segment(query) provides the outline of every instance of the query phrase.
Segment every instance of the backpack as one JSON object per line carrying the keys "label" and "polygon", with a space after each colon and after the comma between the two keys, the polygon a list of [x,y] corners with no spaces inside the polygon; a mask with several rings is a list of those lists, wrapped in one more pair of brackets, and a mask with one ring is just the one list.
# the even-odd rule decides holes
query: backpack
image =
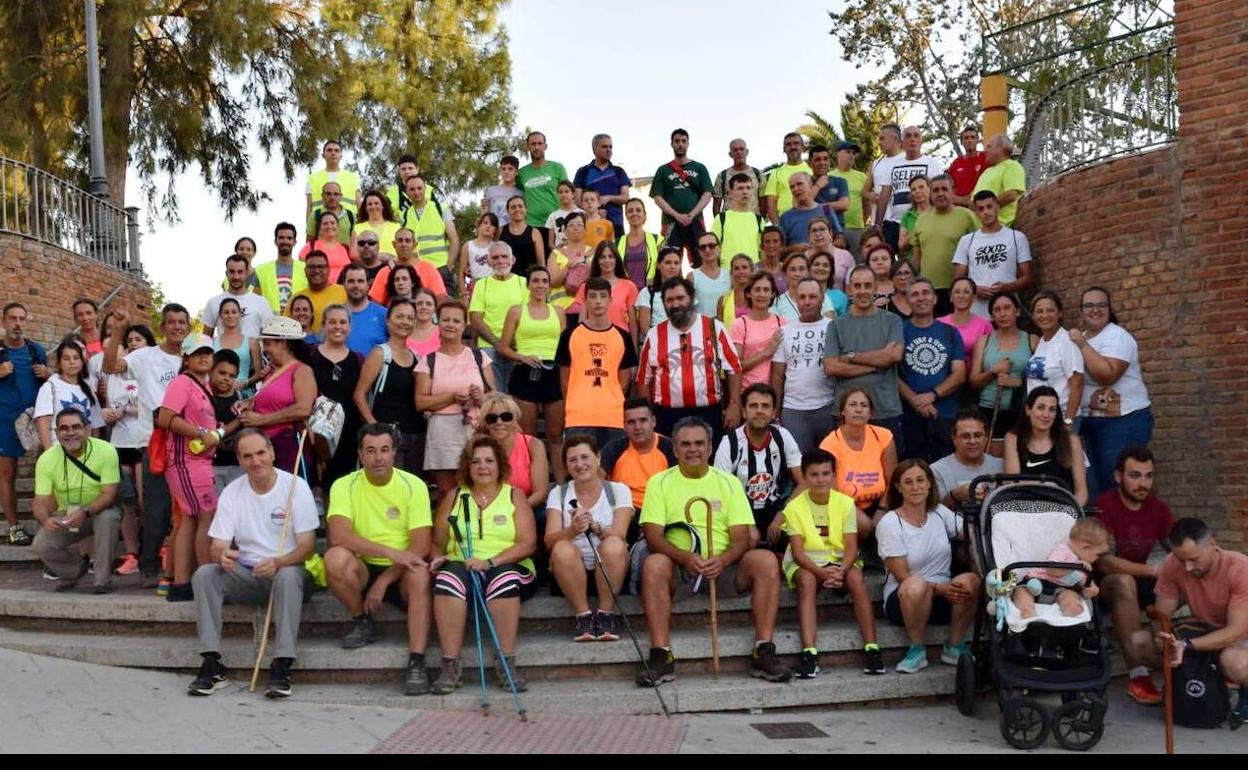
{"label": "backpack", "polygon": [[388,343],[384,343],[375,346],[383,352],[383,365],[371,391],[369,393],[367,399],[370,410],[372,409],[377,396],[381,394],[384,390],[387,379],[388,370],[393,360],[393,353]]}
{"label": "backpack", "polygon": [[[34,416],[34,407],[31,406],[21,412],[14,422],[14,430],[24,451],[28,453],[39,449],[41,445],[39,438],[37,422]],[[47,365],[46,355],[32,340],[26,340],[25,345],[32,365]],[[9,359],[8,351],[6,346],[0,345],[0,364],[7,363]]]}
{"label": "backpack", "polygon": [[[615,497],[611,481],[604,478],[603,484],[608,503],[612,510],[616,507],[615,502]],[[560,506],[561,510],[566,507],[566,503],[573,486],[573,481],[569,480],[562,488],[560,494]]]}
{"label": "backpack", "polygon": [[[483,385],[483,389],[488,393],[491,389],[484,376],[483,365],[483,356],[480,349],[475,347],[470,347]],[[426,358],[430,379],[432,380],[434,375],[436,360],[436,352],[427,353]]]}
{"label": "backpack", "polygon": [[[763,508],[773,504],[784,497],[783,490],[786,486],[785,473],[788,469],[786,461],[786,445],[781,431],[774,424],[768,426],[771,440],[778,449],[779,459],[779,467],[775,469],[771,468],[771,452],[767,450],[765,470],[770,473],[775,481],[775,490],[767,500],[757,502]],[[735,476],[743,461],[747,462],[748,479],[756,475],[758,471],[756,464],[756,453],[746,444],[745,449],[745,457],[741,456],[741,444],[738,429],[726,433],[729,449],[729,456],[732,464],[729,472]],[[756,501],[751,500],[752,507]]]}
{"label": "backpack", "polygon": [[[720,238],[721,242],[726,236],[726,215],[729,210],[721,210],[718,216],[720,227]],[[761,214],[755,213],[756,220],[758,231],[761,234],[766,225],[766,220]]]}
{"label": "backpack", "polygon": [[[1216,729],[1227,719],[1230,707],[1227,684],[1218,664],[1219,651],[1201,651],[1189,650],[1184,653],[1182,664],[1170,670],[1171,682],[1167,683],[1167,687],[1173,687],[1173,711],[1174,723],[1181,726],[1200,729]],[[1185,639],[1201,636],[1209,632],[1210,628],[1194,623],[1175,626],[1175,634]]]}
{"label": "backpack", "polygon": [[[729,172],[733,169],[729,167],[721,171],[717,179],[717,186],[725,193],[724,197],[727,197],[728,189]],[[758,186],[756,194],[761,192],[761,188],[765,185],[766,177],[760,170],[752,166],[748,167],[754,176],[755,181]],[[746,173],[744,172],[733,172],[736,173]]]}

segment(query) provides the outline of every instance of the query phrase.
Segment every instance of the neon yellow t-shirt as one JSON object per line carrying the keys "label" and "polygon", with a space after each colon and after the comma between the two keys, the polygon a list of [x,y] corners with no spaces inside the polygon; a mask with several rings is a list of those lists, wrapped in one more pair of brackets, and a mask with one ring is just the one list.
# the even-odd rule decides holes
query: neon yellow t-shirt
{"label": "neon yellow t-shirt", "polygon": [[[808,489],[789,502],[784,509],[784,531],[791,537],[802,537],[804,551],[815,564],[822,565],[843,562],[846,535],[857,533],[857,509],[852,498],[834,490],[830,490],[828,503],[820,506],[811,500]],[[784,554],[782,568],[787,580],[792,584],[797,571],[800,567],[794,559],[791,543]]]}
{"label": "neon yellow t-shirt", "polygon": [[752,211],[740,212],[728,209],[715,216],[712,221],[712,232],[720,239],[723,262],[727,264],[738,254],[747,254],[756,264],[760,260],[761,242],[761,233],[767,222]]}
{"label": "neon yellow t-shirt", "polygon": [[[484,322],[494,335],[501,337],[507,314],[511,307],[527,301],[527,282],[522,276],[511,275],[506,279],[500,280],[493,275],[475,283],[469,311],[482,313]],[[482,339],[478,339],[478,348],[492,348],[491,344]]]}
{"label": "neon yellow t-shirt", "polygon": [[[654,524],[665,527],[671,524],[689,524],[697,533],[703,558],[723,554],[730,546],[730,526],[753,526],[754,520],[750,505],[740,482],[735,476],[711,466],[703,477],[695,479],[685,477],[677,465],[655,475],[647,486],[645,500],[639,521],[641,525]],[[706,507],[699,503],[690,508],[690,521],[685,520],[685,507],[690,499],[702,496],[711,502],[712,518],[713,550],[708,554],[706,544]],[[684,548],[689,546],[687,534],[684,538],[668,532],[668,540],[675,546]]]}
{"label": "neon yellow t-shirt", "polygon": [[35,470],[35,495],[40,496],[54,495],[58,511],[66,511],[70,505],[87,506],[101,495],[104,486],[119,484],[120,478],[118,453],[108,441],[89,437],[79,461],[99,477],[100,481],[95,481],[80,470],[68,459],[65,451],[59,444],[42,453],[37,460]]}
{"label": "neon yellow t-shirt", "polygon": [[859,229],[865,227],[863,208],[862,194],[866,184],[867,178],[865,173],[852,168],[847,171],[841,171],[837,168],[830,171],[829,176],[845,179],[849,188],[849,207],[844,213],[844,227],[852,229]]}
{"label": "neon yellow t-shirt", "polygon": [[384,221],[379,225],[374,226],[366,220],[355,225],[353,229],[353,234],[358,237],[362,232],[369,231],[376,233],[379,240],[379,253],[397,257],[397,252],[394,246],[394,238],[400,228],[397,222]]}
{"label": "neon yellow t-shirt", "polygon": [[[355,534],[365,539],[396,550],[407,550],[410,543],[410,531],[432,525],[430,497],[425,483],[416,476],[396,468],[385,485],[375,485],[367,478],[365,470],[361,469],[337,480],[332,487],[327,518],[342,517],[351,521]],[[394,563],[389,559],[377,557],[361,557],[368,564],[387,567]]]}
{"label": "neon yellow t-shirt", "polygon": [[[1006,159],[992,166],[985,168],[976,184],[972,196],[982,190],[990,190],[999,197],[1005,192],[1012,190],[1024,192],[1026,188],[1025,168],[1019,162],[1012,159]],[[1011,226],[1016,216],[1018,204],[1017,200],[1001,208],[997,219],[1006,226]]]}
{"label": "neon yellow t-shirt", "polygon": [[796,165],[784,164],[773,170],[768,177],[764,191],[764,196],[777,196],[777,217],[793,207],[793,197],[788,185],[789,179],[793,174],[801,172],[809,174],[813,174],[812,170],[807,163],[803,162]]}

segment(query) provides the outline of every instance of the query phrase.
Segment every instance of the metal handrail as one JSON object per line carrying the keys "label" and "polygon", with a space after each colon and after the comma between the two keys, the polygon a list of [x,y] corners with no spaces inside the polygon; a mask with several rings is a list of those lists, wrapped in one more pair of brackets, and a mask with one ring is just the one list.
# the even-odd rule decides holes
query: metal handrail
{"label": "metal handrail", "polygon": [[118,208],[78,187],[35,166],[0,156],[0,232],[11,233],[38,241],[102,263],[113,269],[140,274],[138,207]]}
{"label": "metal handrail", "polygon": [[1178,137],[1178,106],[1174,71],[1175,45],[1168,45],[1082,74],[1051,90],[1037,101],[1026,127],[1022,158],[1030,184],[1038,184],[1073,169],[1171,143]]}

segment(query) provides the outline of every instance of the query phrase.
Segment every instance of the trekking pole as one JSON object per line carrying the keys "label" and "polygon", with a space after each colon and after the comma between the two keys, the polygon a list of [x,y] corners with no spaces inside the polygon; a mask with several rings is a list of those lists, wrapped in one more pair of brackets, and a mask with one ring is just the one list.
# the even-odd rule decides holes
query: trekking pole
{"label": "trekking pole", "polygon": [[[717,596],[717,577],[708,580],[711,623],[711,644],[713,673],[718,676],[720,669],[718,650]],[[695,503],[702,503],[705,508],[707,559],[711,558],[713,554],[712,509],[711,501],[704,497],[693,497],[687,501],[684,511],[686,520],[690,522],[692,508]]]}
{"label": "trekking pole", "polygon": [[994,439],[995,424],[999,415],[1003,393],[1003,388],[998,382],[996,390],[992,415],[986,441],[985,452],[991,454],[991,450]]}
{"label": "trekking pole", "polygon": [[[521,721],[527,722],[527,712],[520,699],[510,665],[503,650],[489,611],[484,593],[483,577],[474,571],[469,570],[468,574],[473,587],[473,594],[477,609],[478,625],[483,616],[493,644],[497,659],[501,662],[514,703]],[[467,550],[466,560],[472,558],[473,548],[471,528],[471,522],[467,521],[465,525]],[[480,635],[478,629],[478,652],[482,684],[484,689],[484,665],[480,644]],[[462,496],[465,506],[467,505],[467,493]]]}
{"label": "trekking pole", "polygon": [[[1170,643],[1168,638],[1162,653],[1163,674],[1164,678],[1163,683],[1164,715],[1166,754],[1174,754],[1173,709],[1173,681]],[[1153,606],[1148,606],[1147,611],[1149,618],[1158,623],[1166,636],[1172,638],[1174,634],[1170,618],[1159,611]]]}
{"label": "trekking pole", "polygon": [[[276,557],[280,557],[284,548],[286,540],[294,519],[293,500],[299,478],[299,472],[304,444],[308,432],[306,428],[300,435],[290,486],[285,506],[286,518],[279,536]],[[277,573],[274,573],[271,583],[265,616],[261,632],[261,636],[248,692],[254,692],[256,688],[261,664],[266,650],[268,630],[273,610]]]}
{"label": "trekking pole", "polygon": [[[466,570],[471,585],[466,589],[471,592],[472,599],[470,609],[473,615],[474,625],[474,634],[476,646],[481,693],[481,710],[483,716],[489,716],[489,707],[488,690],[485,678],[483,651],[479,614],[476,606],[475,595],[477,585],[470,570]],[[452,513],[448,518],[448,522],[458,544],[463,550],[465,542],[455,517]],[[461,500],[465,525],[470,534],[471,526],[471,519],[468,496],[466,492],[461,494]],[[471,547],[469,546],[466,553],[465,559],[471,558]],[[464,597],[467,606],[469,604],[468,595]]]}
{"label": "trekking pole", "polygon": [[[627,614],[620,605],[619,598],[607,573],[599,551],[594,542],[593,536],[587,529],[584,535],[592,550],[596,564],[602,576],[614,603],[623,621],[626,630],[635,648],[648,679],[653,682],[654,680],[648,661],[641,648],[637,637],[632,628]],[[665,717],[670,718],[670,711],[660,691],[660,685],[656,684],[654,689]],[[576,505],[576,499],[569,500],[569,504],[575,511]]]}

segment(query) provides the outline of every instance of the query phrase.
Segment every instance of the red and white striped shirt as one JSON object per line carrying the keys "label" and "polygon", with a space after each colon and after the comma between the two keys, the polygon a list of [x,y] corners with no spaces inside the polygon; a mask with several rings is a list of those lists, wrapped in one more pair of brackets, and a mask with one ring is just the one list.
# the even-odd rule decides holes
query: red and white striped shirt
{"label": "red and white striped shirt", "polygon": [[668,321],[663,321],[648,332],[641,350],[637,384],[651,387],[653,404],[666,408],[706,407],[718,404],[723,398],[720,374],[741,374],[740,361],[723,325],[717,320],[701,314],[687,332],[682,333]]}

